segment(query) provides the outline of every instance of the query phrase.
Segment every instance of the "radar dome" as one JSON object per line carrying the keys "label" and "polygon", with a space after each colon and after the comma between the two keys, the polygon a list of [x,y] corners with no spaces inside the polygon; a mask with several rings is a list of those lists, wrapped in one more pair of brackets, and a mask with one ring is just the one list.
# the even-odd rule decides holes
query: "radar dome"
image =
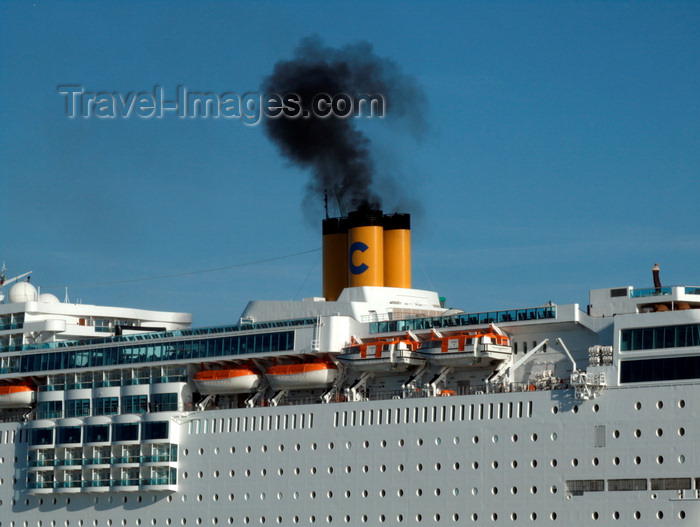
{"label": "radar dome", "polygon": [[11,287],[8,294],[8,299],[9,303],[20,303],[36,301],[38,297],[37,289],[29,282],[18,282]]}
{"label": "radar dome", "polygon": [[41,293],[38,298],[39,302],[52,303],[60,303],[60,301],[55,295],[48,293]]}

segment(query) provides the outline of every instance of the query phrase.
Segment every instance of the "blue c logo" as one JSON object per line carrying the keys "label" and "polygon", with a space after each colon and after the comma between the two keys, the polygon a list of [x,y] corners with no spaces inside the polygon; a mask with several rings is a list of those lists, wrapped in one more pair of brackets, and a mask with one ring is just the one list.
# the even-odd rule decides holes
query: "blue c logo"
{"label": "blue c logo", "polygon": [[353,256],[356,251],[365,252],[369,247],[362,242],[357,241],[352,244],[349,249],[349,268],[351,273],[356,275],[364,273],[369,267],[364,263],[362,263],[356,267],[353,263]]}

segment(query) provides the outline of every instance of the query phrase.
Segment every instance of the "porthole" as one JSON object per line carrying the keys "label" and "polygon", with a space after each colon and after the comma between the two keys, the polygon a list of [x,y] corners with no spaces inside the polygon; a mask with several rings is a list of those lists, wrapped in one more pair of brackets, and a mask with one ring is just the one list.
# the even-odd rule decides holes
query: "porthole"
{"label": "porthole", "polygon": [[311,450],[315,451],[316,449],[317,451],[317,442],[316,444],[315,442],[311,444]]}
{"label": "porthole", "polygon": [[[435,465],[435,469],[436,471],[440,471],[441,469],[441,465],[440,463],[436,463]],[[384,471],[383,469],[382,471]]]}
{"label": "porthole", "polygon": [[556,486],[552,486],[550,489],[550,491],[552,494],[556,494],[557,492],[557,488]]}
{"label": "porthole", "polygon": [[616,439],[619,438],[620,434],[619,430],[614,430],[612,435],[614,436],[612,437]]}
{"label": "porthole", "polygon": [[535,433],[533,433],[531,437],[531,439],[534,443],[535,442],[538,440],[538,435]]}
{"label": "porthole", "polygon": [[685,407],[685,401],[682,399],[678,401],[678,407],[682,409],[683,408]]}
{"label": "porthole", "polygon": [[329,450],[333,450],[334,448],[334,444],[333,442],[329,442],[328,447]]}
{"label": "porthole", "polygon": [[492,439],[492,441],[494,444],[498,443],[499,439],[498,435],[494,435]]}
{"label": "porthole", "polygon": [[685,463],[685,457],[684,455],[680,455],[678,458],[678,462],[681,464]]}
{"label": "porthole", "polygon": [[454,470],[459,470],[460,466],[459,462],[455,462],[453,466]]}
{"label": "porthole", "polygon": [[346,444],[346,449],[350,450],[352,445],[350,441],[347,441]]}
{"label": "porthole", "polygon": [[613,462],[614,465],[619,465],[620,463],[620,458],[618,457],[614,457]]}
{"label": "porthole", "polygon": [[536,459],[533,459],[531,462],[531,464],[532,468],[536,468],[538,463]]}
{"label": "porthole", "polygon": [[662,409],[663,407],[663,401],[657,401],[656,405],[657,409]]}
{"label": "porthole", "polygon": [[[404,439],[400,439],[398,442],[398,446],[400,447],[404,447],[405,443]],[[458,438],[456,438],[457,443],[458,442]]]}
{"label": "porthole", "polygon": [[685,519],[686,515],[685,511],[683,510],[682,510],[678,512],[678,516],[681,520]]}
{"label": "porthole", "polygon": [[592,408],[593,412],[596,413],[599,411],[599,406],[598,404],[594,404]]}
{"label": "porthole", "polygon": [[267,445],[262,445],[261,450],[263,453],[267,452],[268,449]]}
{"label": "porthole", "polygon": [[422,489],[418,488],[416,491],[416,495],[419,497],[422,496]]}
{"label": "porthole", "polygon": [[664,516],[663,511],[659,510],[656,514],[657,519],[663,519]]}
{"label": "porthole", "polygon": [[472,440],[474,444],[477,444],[479,442],[479,438],[478,436],[474,436]]}
{"label": "porthole", "polygon": [[530,515],[530,519],[533,521],[535,521],[537,518],[537,514],[534,512],[533,511]]}
{"label": "porthole", "polygon": [[554,431],[551,435],[551,439],[552,441],[556,441],[558,437],[558,436]]}
{"label": "porthole", "polygon": [[513,434],[511,439],[514,443],[518,441],[518,436],[517,434]]}
{"label": "porthole", "polygon": [[511,492],[513,495],[517,494],[518,490],[515,486],[511,488]]}
{"label": "porthole", "polygon": [[455,445],[458,445],[460,441],[460,439],[458,436],[454,438],[453,441]]}
{"label": "porthole", "polygon": [[363,448],[368,448],[369,446],[369,441],[365,440],[363,443]]}
{"label": "porthole", "polygon": [[578,466],[578,460],[577,458],[573,458],[571,464],[572,462],[572,466],[574,467]]}
{"label": "porthole", "polygon": [[557,515],[556,512],[552,512],[550,515],[551,520],[555,520],[557,519]]}
{"label": "porthole", "polygon": [[423,440],[422,438],[418,438],[417,440],[417,444],[418,446],[422,446],[423,444]]}
{"label": "porthole", "polygon": [[517,514],[515,513],[511,513],[511,520],[513,521],[517,521]]}
{"label": "porthole", "polygon": [[440,437],[436,437],[435,441],[435,445],[437,446],[441,445],[441,439]]}
{"label": "porthole", "polygon": [[498,467],[498,461],[493,461],[492,464],[493,469],[497,469]]}
{"label": "porthole", "polygon": [[685,429],[682,427],[681,426],[678,430],[678,435],[680,436],[684,436],[685,434]]}
{"label": "porthole", "polygon": [[511,465],[513,469],[517,468],[518,464],[517,460],[513,460],[511,463]]}
{"label": "porthole", "polygon": [[572,409],[572,412],[576,414],[577,412],[578,414],[579,409],[578,405],[574,405]]}
{"label": "porthole", "polygon": [[479,466],[478,462],[476,461],[475,460],[472,464],[472,468],[475,470],[477,470]]}
{"label": "porthole", "polygon": [[595,510],[592,514],[592,519],[597,520],[599,516],[598,512],[596,511]]}
{"label": "porthole", "polygon": [[[556,459],[552,459],[551,461],[551,465],[553,468],[557,466],[558,463]],[[576,466],[575,464],[574,466]]]}
{"label": "porthole", "polygon": [[634,431],[634,435],[637,439],[638,438],[641,436],[641,430],[637,429]]}
{"label": "porthole", "polygon": [[641,462],[641,458],[638,456],[637,455],[634,459],[634,464],[639,465]]}
{"label": "porthole", "polygon": [[635,519],[638,520],[641,518],[641,514],[640,511],[635,511],[634,516]]}
{"label": "porthole", "polygon": [[246,453],[250,453],[252,450],[251,446],[249,444],[245,449]]}
{"label": "porthole", "polygon": [[471,491],[472,495],[476,496],[477,494],[478,496],[478,489],[477,487],[473,487]]}
{"label": "porthole", "polygon": [[230,452],[230,454],[234,454],[236,449],[235,450],[235,446],[231,446],[229,450]]}
{"label": "porthole", "polygon": [[596,457],[592,459],[592,465],[594,466],[598,466],[599,462],[599,459]]}
{"label": "porthole", "polygon": [[664,459],[663,456],[658,456],[657,459],[657,463],[659,464],[663,464]]}
{"label": "porthole", "polygon": [[530,490],[533,495],[537,493],[537,488],[536,486],[532,486]]}
{"label": "porthole", "polygon": [[553,406],[552,409],[552,413],[556,415],[557,414],[559,410],[558,406]]}

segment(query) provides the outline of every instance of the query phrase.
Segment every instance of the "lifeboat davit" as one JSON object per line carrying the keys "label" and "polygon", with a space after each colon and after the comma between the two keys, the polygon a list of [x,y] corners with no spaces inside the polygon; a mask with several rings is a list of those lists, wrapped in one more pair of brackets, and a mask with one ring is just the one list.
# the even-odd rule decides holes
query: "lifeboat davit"
{"label": "lifeboat davit", "polygon": [[194,382],[200,393],[207,394],[229,394],[248,393],[253,391],[259,386],[261,379],[261,375],[254,370],[244,367],[239,368],[216,370],[207,370],[196,373],[194,377]]}
{"label": "lifeboat davit", "polygon": [[338,371],[336,365],[331,362],[323,362],[316,362],[289,364],[272,366],[266,369],[265,373],[268,379],[270,385],[273,390],[290,389],[308,389],[329,387],[337,377]]}
{"label": "lifeboat davit", "polygon": [[7,385],[3,386],[0,386],[0,408],[16,408],[29,407],[35,402],[36,396],[36,391],[32,387],[25,385]]}

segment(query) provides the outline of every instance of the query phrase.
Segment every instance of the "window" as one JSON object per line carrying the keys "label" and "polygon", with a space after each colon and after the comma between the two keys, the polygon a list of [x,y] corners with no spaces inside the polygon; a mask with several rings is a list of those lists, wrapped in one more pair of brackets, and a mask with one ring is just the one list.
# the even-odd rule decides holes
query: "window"
{"label": "window", "polygon": [[118,414],[118,397],[104,397],[94,399],[94,415],[114,415]]}
{"label": "window", "polygon": [[139,439],[139,423],[118,423],[113,425],[113,441],[135,441]]}
{"label": "window", "polygon": [[62,401],[46,401],[44,402],[40,402],[37,407],[37,418],[42,419],[48,418],[49,419],[59,418],[62,417],[63,405]]}
{"label": "window", "polygon": [[146,395],[136,395],[132,396],[122,396],[122,413],[126,414],[133,413],[146,413],[148,410],[148,399]]}
{"label": "window", "polygon": [[142,438],[143,440],[160,439],[168,439],[169,422],[165,421],[160,422],[149,422],[143,423],[143,429]]}
{"label": "window", "polygon": [[161,411],[176,411],[178,408],[178,398],[176,393],[161,393],[157,394],[153,394],[152,399],[152,410],[156,412]]}
{"label": "window", "polygon": [[105,442],[109,441],[109,425],[89,425],[86,427],[85,440],[86,443],[99,442]]}
{"label": "window", "polygon": [[81,443],[81,427],[77,426],[72,427],[57,427],[57,443],[65,444],[68,443]]}
{"label": "window", "polygon": [[652,349],[699,346],[700,344],[700,324],[647,328],[626,329],[621,331],[620,342],[621,351],[628,351]]}
{"label": "window", "polygon": [[90,415],[90,399],[74,399],[72,400],[67,400],[66,402],[65,413],[66,417],[84,417]]}
{"label": "window", "polygon": [[53,443],[53,428],[39,428],[35,429],[30,429],[30,445],[48,445]]}
{"label": "window", "polygon": [[627,361],[621,362],[620,383],[626,383],[647,382],[692,379],[700,378],[700,356],[680,356],[655,359],[651,359]]}

